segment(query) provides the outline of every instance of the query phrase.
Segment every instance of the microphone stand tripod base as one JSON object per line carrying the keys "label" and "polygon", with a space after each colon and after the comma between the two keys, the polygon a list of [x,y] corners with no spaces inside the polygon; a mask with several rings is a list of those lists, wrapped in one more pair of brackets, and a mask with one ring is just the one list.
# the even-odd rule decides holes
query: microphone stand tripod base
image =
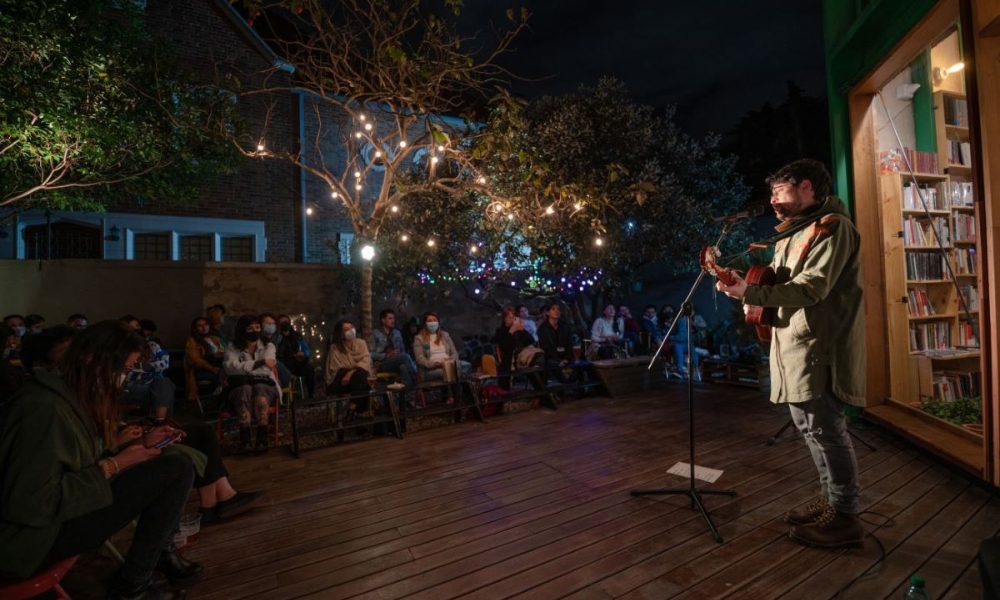
{"label": "microphone stand tripod base", "polygon": [[716,542],[722,544],[724,541],[703,504],[700,496],[704,494],[711,495],[722,495],[731,497],[735,497],[738,493],[734,490],[698,490],[693,487],[689,489],[640,489],[631,491],[629,495],[636,497],[650,495],[687,495],[690,497],[692,510],[697,508],[709,527]]}

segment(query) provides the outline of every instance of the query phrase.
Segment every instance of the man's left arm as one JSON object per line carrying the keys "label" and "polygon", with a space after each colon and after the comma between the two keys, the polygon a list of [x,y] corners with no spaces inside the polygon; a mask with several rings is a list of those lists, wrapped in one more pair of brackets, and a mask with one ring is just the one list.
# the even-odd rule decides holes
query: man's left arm
{"label": "man's left arm", "polygon": [[823,225],[828,229],[813,244],[809,250],[801,271],[788,282],[772,286],[749,286],[745,292],[744,303],[757,306],[770,307],[788,307],[792,308],[811,306],[825,299],[831,288],[836,284],[849,260],[856,253],[859,240],[857,233],[848,223],[842,223],[839,217],[836,221]]}

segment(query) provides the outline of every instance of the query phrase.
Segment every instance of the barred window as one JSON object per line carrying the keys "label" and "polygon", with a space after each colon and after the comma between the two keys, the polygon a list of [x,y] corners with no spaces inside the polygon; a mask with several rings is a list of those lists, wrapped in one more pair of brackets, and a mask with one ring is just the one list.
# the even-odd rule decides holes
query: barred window
{"label": "barred window", "polygon": [[209,235],[190,235],[179,237],[179,260],[186,261],[199,261],[206,262],[214,260],[213,245],[213,236]]}
{"label": "barred window", "polygon": [[134,260],[170,260],[170,234],[166,233],[136,233],[134,236]]}
{"label": "barred window", "polygon": [[243,236],[239,237],[228,237],[222,238],[222,260],[228,262],[253,262],[255,258],[254,251],[254,238],[251,236]]}

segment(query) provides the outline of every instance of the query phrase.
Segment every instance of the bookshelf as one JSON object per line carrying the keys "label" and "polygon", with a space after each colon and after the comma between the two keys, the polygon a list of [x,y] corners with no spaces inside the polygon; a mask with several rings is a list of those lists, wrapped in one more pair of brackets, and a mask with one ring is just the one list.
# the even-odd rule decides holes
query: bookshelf
{"label": "bookshelf", "polygon": [[[901,402],[918,404],[922,398],[932,398],[946,401],[979,394],[978,312],[979,300],[976,266],[976,217],[972,185],[963,176],[946,173],[917,173],[912,179],[909,173],[896,172],[881,175],[880,190],[886,234],[884,245],[891,397]],[[957,289],[950,273],[955,274],[959,284]],[[968,305],[968,312],[964,310],[960,296]],[[939,162],[944,169],[951,169]]]}

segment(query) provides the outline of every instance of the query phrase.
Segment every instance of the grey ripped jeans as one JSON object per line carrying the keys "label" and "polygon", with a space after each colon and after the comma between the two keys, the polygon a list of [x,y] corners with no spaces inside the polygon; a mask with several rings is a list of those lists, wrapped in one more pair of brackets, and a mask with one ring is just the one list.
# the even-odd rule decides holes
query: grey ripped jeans
{"label": "grey ripped jeans", "polygon": [[802,433],[819,473],[822,493],[834,509],[841,513],[855,514],[859,513],[858,500],[859,487],[857,460],[847,428],[847,421],[843,406],[828,389],[821,397],[804,402],[789,403],[791,417],[798,430]]}

